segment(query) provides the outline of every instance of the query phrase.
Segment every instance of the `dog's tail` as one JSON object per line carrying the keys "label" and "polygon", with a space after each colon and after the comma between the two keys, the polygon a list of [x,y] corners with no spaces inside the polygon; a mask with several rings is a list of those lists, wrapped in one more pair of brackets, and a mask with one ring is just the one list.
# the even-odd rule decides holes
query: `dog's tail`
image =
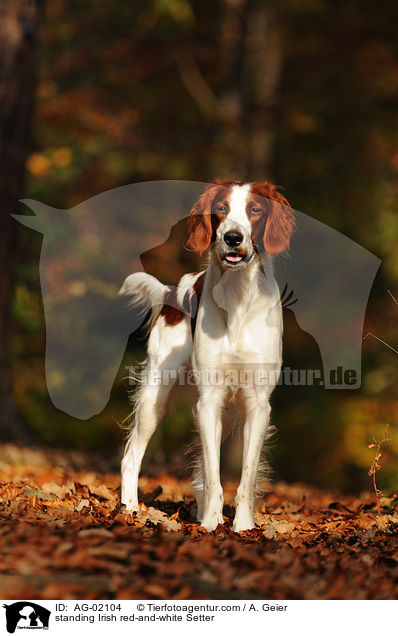
{"label": "dog's tail", "polygon": [[139,312],[143,315],[149,314],[148,326],[150,326],[155,318],[164,302],[166,294],[170,291],[170,288],[162,283],[152,275],[143,272],[139,272],[130,275],[126,278],[119,292],[119,295],[131,297],[128,305],[137,307]]}

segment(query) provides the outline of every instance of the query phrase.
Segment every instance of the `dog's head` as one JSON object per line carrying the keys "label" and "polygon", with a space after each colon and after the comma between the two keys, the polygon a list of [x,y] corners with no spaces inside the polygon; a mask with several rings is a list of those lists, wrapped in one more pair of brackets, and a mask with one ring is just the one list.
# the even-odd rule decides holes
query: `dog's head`
{"label": "dog's head", "polygon": [[186,245],[202,255],[212,244],[213,251],[223,268],[238,268],[244,266],[252,260],[255,254],[267,253],[273,255],[288,249],[294,225],[293,211],[284,196],[279,193],[274,185],[268,182],[261,183],[219,182],[208,186],[192,208],[189,224],[189,233]]}

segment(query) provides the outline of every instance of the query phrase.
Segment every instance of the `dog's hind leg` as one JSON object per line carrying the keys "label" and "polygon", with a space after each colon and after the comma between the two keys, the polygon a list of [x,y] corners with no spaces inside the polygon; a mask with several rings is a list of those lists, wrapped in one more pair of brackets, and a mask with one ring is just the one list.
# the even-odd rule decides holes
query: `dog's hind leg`
{"label": "dog's hind leg", "polygon": [[166,410],[170,392],[177,379],[179,370],[189,359],[191,351],[191,337],[189,320],[185,319],[177,325],[168,327],[160,317],[152,330],[148,345],[148,363],[144,380],[136,397],[135,416],[135,421],[126,445],[121,467],[122,479],[121,500],[129,511],[138,510],[138,479],[143,457],[149,441],[161,420]]}
{"label": "dog's hind leg", "polygon": [[131,511],[138,510],[138,478],[141,467],[142,460],[148,443],[164,414],[170,387],[156,386],[147,385],[140,389],[140,394],[136,405],[135,418],[135,422],[127,442],[122,462],[122,483],[121,502],[125,504],[127,509]]}

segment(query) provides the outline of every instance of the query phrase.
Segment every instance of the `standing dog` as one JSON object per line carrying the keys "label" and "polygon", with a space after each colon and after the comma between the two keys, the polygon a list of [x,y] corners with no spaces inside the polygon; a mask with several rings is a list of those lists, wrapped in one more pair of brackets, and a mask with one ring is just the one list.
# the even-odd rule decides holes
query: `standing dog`
{"label": "standing dog", "polygon": [[[184,275],[174,291],[146,273],[136,273],[127,277],[119,293],[133,296],[133,302],[161,308],[153,323],[148,344],[147,377],[155,371],[161,379],[163,371],[173,370],[175,378],[182,367],[191,366],[195,377],[199,396],[196,408],[196,418],[201,444],[201,454],[194,476],[194,482],[199,521],[210,532],[219,524],[223,522],[223,493],[220,481],[220,445],[231,429],[232,415],[227,413],[232,405],[243,423],[243,456],[241,480],[236,495],[236,513],[232,529],[237,532],[253,528],[256,481],[262,448],[270,417],[270,396],[280,373],[282,350],[282,314],[279,290],[273,274],[272,256],[287,249],[294,224],[293,212],[285,198],[270,184],[232,182],[209,185],[192,208],[187,245],[201,255],[209,249],[209,265],[205,272]],[[130,511],[138,510],[137,486],[142,459],[148,443],[165,412],[172,383],[143,383],[136,398],[135,424],[130,433],[122,462],[122,502]],[[247,371],[252,370],[249,383]],[[274,380],[269,381],[269,369]]]}

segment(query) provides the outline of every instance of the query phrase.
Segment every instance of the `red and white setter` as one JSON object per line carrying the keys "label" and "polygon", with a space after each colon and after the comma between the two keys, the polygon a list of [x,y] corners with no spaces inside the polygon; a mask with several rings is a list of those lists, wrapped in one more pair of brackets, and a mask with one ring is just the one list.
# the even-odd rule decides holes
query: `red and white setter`
{"label": "red and white setter", "polygon": [[[187,245],[201,255],[209,249],[209,263],[205,272],[184,275],[176,288],[172,289],[146,273],[135,273],[126,278],[120,293],[133,296],[133,301],[160,309],[154,320],[149,337],[146,380],[137,392],[134,425],[130,433],[122,462],[122,503],[131,511],[138,510],[137,485],[142,460],[148,443],[165,412],[173,383],[170,376],[175,380],[184,368],[191,369],[197,388],[196,420],[201,442],[201,453],[194,475],[198,520],[210,532],[223,522],[223,492],[220,480],[220,447],[238,418],[243,423],[243,455],[241,479],[236,496],[236,513],[232,529],[237,532],[253,528],[256,483],[262,449],[270,418],[270,396],[280,374],[282,349],[282,313],[279,290],[273,274],[272,256],[287,249],[294,226],[294,214],[287,201],[271,183],[220,182],[208,186],[192,208]],[[170,375],[165,382],[162,373],[167,371]]]}

